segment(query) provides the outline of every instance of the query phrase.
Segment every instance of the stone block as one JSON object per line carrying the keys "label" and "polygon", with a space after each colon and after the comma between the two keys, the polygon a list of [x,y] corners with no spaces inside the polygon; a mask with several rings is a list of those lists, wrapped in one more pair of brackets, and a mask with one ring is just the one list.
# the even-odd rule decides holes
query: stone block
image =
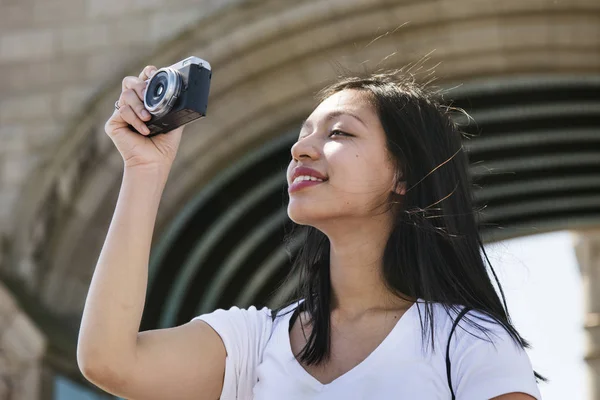
{"label": "stone block", "polygon": [[59,0],[42,0],[34,2],[32,12],[34,23],[38,25],[52,26],[70,21],[83,21],[85,14],[85,1]]}
{"label": "stone block", "polygon": [[59,37],[60,49],[66,53],[89,52],[94,49],[110,45],[109,44],[109,34],[108,25],[104,24],[94,24],[90,25],[82,25],[73,27],[69,27],[61,29],[58,35]]}
{"label": "stone block", "polygon": [[[497,2],[491,1],[467,0],[455,1],[451,0],[438,1],[435,7],[436,10],[436,16],[432,19],[436,19],[440,18],[449,20],[456,19],[462,19],[473,18],[474,16],[487,15],[494,12],[498,7]],[[546,1],[544,0],[534,0],[526,2],[520,2],[530,4],[535,2]],[[425,4],[426,9],[430,9],[434,7],[429,7],[429,4]],[[513,1],[511,0],[506,0],[505,2]]]}
{"label": "stone block", "polygon": [[25,126],[26,134],[26,139],[29,150],[37,154],[45,153],[60,141],[67,128],[64,124],[55,120],[47,120],[38,122],[30,123]]}
{"label": "stone block", "polygon": [[109,33],[110,42],[117,44],[120,46],[127,45],[131,45],[151,42],[153,39],[150,33],[150,19],[145,14],[143,16],[114,21],[110,26]]}
{"label": "stone block", "polygon": [[158,12],[150,18],[150,33],[153,40],[157,41],[167,39],[180,32],[199,20],[208,10],[206,8],[194,7],[188,7],[175,11],[164,11]]}
{"label": "stone block", "polygon": [[32,13],[33,5],[25,3],[25,4],[1,4],[0,23],[0,32],[29,28],[32,26],[32,20],[33,22]]}
{"label": "stone block", "polygon": [[[101,17],[116,16],[120,17],[125,14],[130,16],[141,13],[148,10],[165,9],[166,8],[164,1],[158,0],[87,0],[87,15],[92,18]],[[169,2],[169,8],[171,5]]]}
{"label": "stone block", "polygon": [[532,17],[526,20],[504,21],[499,22],[501,46],[505,49],[518,48],[544,48],[550,43],[552,36],[551,34],[554,28],[547,23],[547,18],[541,17]]}
{"label": "stone block", "polygon": [[22,152],[14,152],[10,153],[6,153],[2,155],[0,173],[0,185],[20,185],[36,166],[39,159],[38,155]]}
{"label": "stone block", "polygon": [[55,44],[53,32],[48,29],[38,29],[38,30],[11,32],[3,35],[0,39],[0,62],[29,61],[44,59],[49,58],[55,50]]}
{"label": "stone block", "polygon": [[96,89],[96,85],[91,84],[80,86],[68,87],[62,90],[58,96],[58,111],[59,117],[69,117],[81,112],[86,103],[90,101]]}
{"label": "stone block", "polygon": [[6,125],[0,125],[0,143],[2,144],[0,150],[0,157],[6,154],[13,153],[18,153],[20,154],[25,152],[27,148],[27,139],[24,125],[20,124],[8,124]]}
{"label": "stone block", "polygon": [[52,117],[53,113],[53,106],[52,108],[53,96],[49,93],[37,93],[35,94],[30,94],[17,97],[9,98],[5,100],[0,100],[0,123],[4,124],[8,122],[21,121],[27,121],[33,119],[48,119]]}
{"label": "stone block", "polygon": [[[107,48],[89,55],[86,61],[86,79],[93,81],[100,85],[113,85],[118,84],[120,89],[120,83],[125,73],[135,73],[126,69],[132,67],[133,62],[149,55],[154,47],[154,45],[137,45],[127,49],[115,47],[116,48]],[[145,65],[139,64],[140,71]]]}
{"label": "stone block", "polygon": [[[149,10],[164,9],[164,1],[160,0],[133,0],[132,3],[132,7],[137,10]],[[169,6],[173,6],[171,2],[169,2]],[[201,3],[202,0],[200,0]]]}
{"label": "stone block", "polygon": [[572,19],[562,18],[558,19],[552,24],[552,28],[549,32],[553,39],[553,43],[562,46],[568,47],[575,43],[580,47],[588,46],[591,48],[598,45],[600,36],[600,13],[596,18],[582,19]]}
{"label": "stone block", "polygon": [[26,60],[19,62],[1,65],[0,63],[0,87],[2,87],[2,93],[7,95],[24,94],[42,90],[53,89],[68,84],[78,84],[83,81],[86,73],[85,66],[87,60],[79,55],[73,56],[62,55],[52,59],[41,61],[34,61]]}
{"label": "stone block", "polygon": [[444,39],[444,44],[447,49],[451,49],[457,52],[466,53],[482,51],[482,47],[490,49],[493,48],[499,48],[503,42],[504,34],[504,29],[499,28],[502,22],[495,19],[487,19],[483,20],[475,20],[462,23],[458,25],[448,25],[441,35],[437,38],[436,42],[441,43]]}
{"label": "stone block", "polygon": [[161,12],[166,11],[181,5],[186,5],[188,10],[194,9],[213,10],[227,5],[234,2],[242,2],[239,0],[175,0],[168,3],[167,7],[163,0],[87,0],[87,15],[92,18],[112,16],[121,16],[124,14],[131,16],[154,10],[158,10]]}
{"label": "stone block", "polygon": [[86,12],[89,19],[94,18],[110,16],[115,16],[119,17],[126,14],[131,15],[131,11],[135,10],[137,0],[89,0],[86,2],[87,8]]}

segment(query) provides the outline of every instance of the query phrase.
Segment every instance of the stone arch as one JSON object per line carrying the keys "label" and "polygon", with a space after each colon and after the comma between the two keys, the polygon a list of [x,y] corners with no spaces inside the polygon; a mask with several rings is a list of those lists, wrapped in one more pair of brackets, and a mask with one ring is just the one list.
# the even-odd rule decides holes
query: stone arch
{"label": "stone arch", "polygon": [[[441,62],[434,71],[440,82],[452,86],[455,82],[530,75],[547,76],[549,81],[566,74],[593,75],[600,67],[598,2],[590,0],[567,4],[539,0],[527,2],[516,0],[484,3],[469,0],[403,1],[379,0],[373,3],[359,0],[329,1],[315,0],[292,6],[276,1],[242,3],[199,23],[159,50],[151,60],[155,65],[167,65],[190,54],[195,54],[209,60],[214,70],[208,118],[187,128],[178,158],[165,192],[157,224],[157,240],[196,193],[220,175],[227,165],[235,164],[247,153],[293,129],[313,106],[312,94],[336,75],[332,60],[358,68],[363,61],[370,60],[370,66],[400,67],[427,56],[426,69]],[[27,279],[30,289],[42,294],[43,301],[57,313],[78,314],[82,306],[90,276],[106,232],[120,183],[121,160],[101,128],[120,89],[116,83],[97,96],[90,111],[73,121],[61,146],[49,164],[32,176],[22,196],[19,213],[21,223],[12,242],[10,265],[15,274]],[[479,80],[479,88],[486,86]]]}

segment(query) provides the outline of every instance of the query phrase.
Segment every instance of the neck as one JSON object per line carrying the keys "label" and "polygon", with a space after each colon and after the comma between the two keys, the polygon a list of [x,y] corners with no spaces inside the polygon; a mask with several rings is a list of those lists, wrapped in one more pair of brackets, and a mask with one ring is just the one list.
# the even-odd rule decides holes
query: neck
{"label": "neck", "polygon": [[325,232],[330,242],[330,271],[332,295],[332,310],[339,314],[355,316],[371,311],[407,308],[412,303],[398,297],[387,288],[383,276],[383,255],[391,230],[389,224],[390,218],[383,215],[381,219],[371,218],[367,224],[364,220],[342,223],[337,221],[335,229],[330,228]]}

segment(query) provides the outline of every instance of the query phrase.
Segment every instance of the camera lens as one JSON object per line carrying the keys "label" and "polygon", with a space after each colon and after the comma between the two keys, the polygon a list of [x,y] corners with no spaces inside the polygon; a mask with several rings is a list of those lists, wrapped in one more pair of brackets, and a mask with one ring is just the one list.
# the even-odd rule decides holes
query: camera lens
{"label": "camera lens", "polygon": [[157,73],[149,83],[148,85],[147,94],[146,98],[149,106],[153,107],[157,105],[163,97],[165,93],[165,89],[168,83],[167,84],[168,79],[166,71],[162,71]]}
{"label": "camera lens", "polygon": [[145,105],[149,112],[157,117],[162,116],[169,112],[180,93],[182,84],[179,72],[171,68],[165,68],[158,71],[152,78],[148,84],[144,100]]}

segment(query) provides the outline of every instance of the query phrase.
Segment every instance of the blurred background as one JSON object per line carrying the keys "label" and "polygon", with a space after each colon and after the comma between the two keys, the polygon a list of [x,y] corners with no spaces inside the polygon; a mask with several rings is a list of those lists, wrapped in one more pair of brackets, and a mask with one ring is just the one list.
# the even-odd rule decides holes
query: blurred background
{"label": "blurred background", "polygon": [[137,75],[145,65],[167,66],[193,54],[210,62],[214,70],[207,117],[187,127],[161,204],[154,239],[147,299],[141,329],[175,326],[219,307],[275,304],[291,287],[272,293],[289,267],[289,256],[281,241],[287,223],[285,169],[302,120],[312,112],[314,93],[337,76],[339,64],[356,71],[401,67],[445,89],[455,105],[463,108],[475,119],[464,129],[474,136],[464,144],[469,154],[477,204],[484,208],[481,219],[482,233],[505,288],[509,307],[517,327],[534,347],[529,353],[536,370],[551,379],[540,387],[545,399],[600,399],[600,49],[600,0],[591,0],[195,0],[0,0],[0,399],[109,399],[80,375],[75,358],[76,339],[88,285],[111,218],[122,177],[122,160],[103,129],[126,75]]}

